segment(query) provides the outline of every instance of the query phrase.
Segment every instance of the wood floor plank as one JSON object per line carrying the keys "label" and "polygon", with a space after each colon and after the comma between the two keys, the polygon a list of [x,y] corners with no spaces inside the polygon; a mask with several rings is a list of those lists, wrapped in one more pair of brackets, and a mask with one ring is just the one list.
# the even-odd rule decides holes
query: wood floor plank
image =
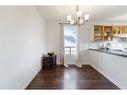
{"label": "wood floor plank", "polygon": [[56,66],[58,67],[52,70],[44,70],[42,69],[33,80],[28,86],[26,89],[120,89],[110,81],[107,79],[102,75],[98,72],[92,67],[89,65],[85,65],[81,68],[75,67],[76,66],[71,66],[67,68],[61,65],[60,66]]}

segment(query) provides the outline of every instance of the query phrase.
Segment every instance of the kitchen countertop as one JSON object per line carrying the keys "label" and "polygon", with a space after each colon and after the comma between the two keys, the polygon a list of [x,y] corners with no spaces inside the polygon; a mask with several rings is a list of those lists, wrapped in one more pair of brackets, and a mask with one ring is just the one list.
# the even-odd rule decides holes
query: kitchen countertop
{"label": "kitchen countertop", "polygon": [[102,52],[110,54],[116,55],[124,57],[127,57],[127,53],[124,52],[120,50],[115,50],[111,49],[107,50],[103,49],[91,49],[91,48],[88,50],[94,50],[95,51]]}

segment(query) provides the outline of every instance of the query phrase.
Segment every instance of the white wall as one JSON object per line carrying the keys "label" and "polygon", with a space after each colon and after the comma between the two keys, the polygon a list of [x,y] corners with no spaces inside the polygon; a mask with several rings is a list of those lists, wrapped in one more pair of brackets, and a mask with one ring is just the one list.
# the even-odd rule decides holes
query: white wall
{"label": "white wall", "polygon": [[80,63],[85,64],[89,64],[90,63],[89,60],[90,60],[89,57],[89,50],[88,52],[89,44],[89,35],[91,31],[91,25],[90,24],[92,23],[86,23],[86,24],[79,27],[79,59]]}
{"label": "white wall", "polygon": [[41,56],[45,49],[44,41],[45,23],[41,16],[39,14],[37,10],[33,7],[0,7],[0,89],[24,89],[34,77],[40,69],[41,67],[40,60]]}
{"label": "white wall", "polygon": [[46,42],[45,46],[46,50],[46,54],[48,51],[54,51],[55,53],[56,55],[57,53],[57,64],[61,64],[60,59],[60,27],[58,22],[54,21],[46,21],[46,37],[45,38]]}
{"label": "white wall", "polygon": [[108,21],[110,22],[106,21],[108,22],[94,22],[94,24],[101,25],[127,25],[127,22],[114,22]]}

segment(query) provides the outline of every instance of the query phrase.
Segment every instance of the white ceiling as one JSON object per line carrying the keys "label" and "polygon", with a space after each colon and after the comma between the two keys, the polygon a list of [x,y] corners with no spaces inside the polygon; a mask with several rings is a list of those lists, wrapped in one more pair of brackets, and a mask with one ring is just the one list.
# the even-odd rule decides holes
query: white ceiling
{"label": "white ceiling", "polygon": [[[90,14],[90,21],[127,21],[127,6],[79,6],[79,9],[82,13],[82,15],[86,14]],[[66,20],[66,16],[68,15],[72,15],[75,16],[76,14],[76,6],[39,6],[37,7],[36,7],[40,13],[44,18],[47,21],[64,21]]]}

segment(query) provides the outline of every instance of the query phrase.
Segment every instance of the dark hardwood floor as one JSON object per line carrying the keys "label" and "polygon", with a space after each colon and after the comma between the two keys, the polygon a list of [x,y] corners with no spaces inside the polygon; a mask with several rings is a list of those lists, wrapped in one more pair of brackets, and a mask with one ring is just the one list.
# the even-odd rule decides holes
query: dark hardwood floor
{"label": "dark hardwood floor", "polygon": [[67,68],[61,65],[62,66],[56,66],[58,67],[52,70],[44,70],[42,69],[33,80],[26,89],[120,89],[116,86],[111,82],[103,76],[93,68],[89,65],[85,65],[81,68],[75,67],[76,66],[71,66]]}

